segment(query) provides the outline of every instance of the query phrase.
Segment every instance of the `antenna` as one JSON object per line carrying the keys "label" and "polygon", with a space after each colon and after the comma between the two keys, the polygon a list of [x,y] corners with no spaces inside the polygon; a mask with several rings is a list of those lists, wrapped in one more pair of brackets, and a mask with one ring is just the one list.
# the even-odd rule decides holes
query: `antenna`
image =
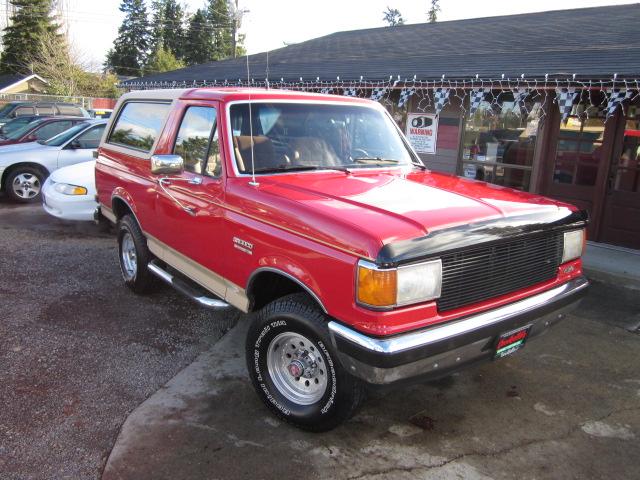
{"label": "antenna", "polygon": [[254,151],[254,143],[252,121],[252,111],[250,77],[249,57],[248,52],[246,56],[247,76],[247,82],[249,90],[249,115],[250,137],[251,161],[251,169],[252,179],[249,183],[249,185],[257,187],[260,184],[256,181],[255,174]]}
{"label": "antenna", "polygon": [[266,79],[265,84],[267,91],[269,88],[269,52],[267,49],[266,56]]}

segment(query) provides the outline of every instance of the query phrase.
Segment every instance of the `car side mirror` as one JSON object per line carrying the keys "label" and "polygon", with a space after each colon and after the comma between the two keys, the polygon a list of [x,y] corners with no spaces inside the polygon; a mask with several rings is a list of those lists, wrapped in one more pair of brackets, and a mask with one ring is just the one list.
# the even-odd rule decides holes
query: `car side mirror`
{"label": "car side mirror", "polygon": [[68,146],[69,146],[70,149],[81,149],[82,147],[82,145],[80,141],[76,139],[70,142]]}
{"label": "car side mirror", "polygon": [[178,174],[182,172],[184,168],[184,160],[180,155],[166,154],[161,155],[153,155],[151,158],[151,172],[154,174]]}

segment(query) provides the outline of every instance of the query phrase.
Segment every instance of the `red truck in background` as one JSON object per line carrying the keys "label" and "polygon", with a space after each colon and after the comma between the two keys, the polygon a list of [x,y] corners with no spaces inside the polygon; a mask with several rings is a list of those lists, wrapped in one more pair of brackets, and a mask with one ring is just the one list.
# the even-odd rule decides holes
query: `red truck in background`
{"label": "red truck in background", "polygon": [[471,364],[509,355],[561,319],[581,299],[588,284],[582,273],[581,256],[585,241],[586,213],[568,205],[535,195],[427,170],[383,107],[364,99],[257,89],[186,89],[132,92],[120,98],[98,150],[96,177],[100,214],[118,225],[119,259],[124,282],[136,293],[149,292],[160,278],[208,308],[234,307],[252,313],[246,343],[247,367],[256,392],[274,414],[304,429],[319,431],[333,428],[356,412],[368,387],[438,378]]}

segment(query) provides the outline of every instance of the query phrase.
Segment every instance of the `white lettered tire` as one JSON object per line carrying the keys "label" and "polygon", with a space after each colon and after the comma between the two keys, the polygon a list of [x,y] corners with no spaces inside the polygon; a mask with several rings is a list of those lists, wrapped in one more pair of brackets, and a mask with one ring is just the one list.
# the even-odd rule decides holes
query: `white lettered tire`
{"label": "white lettered tire", "polygon": [[302,429],[319,432],[333,429],[354,414],[364,398],[364,388],[360,381],[347,373],[341,366],[335,350],[331,344],[326,324],[329,319],[306,294],[293,294],[274,301],[263,308],[254,318],[247,334],[246,347],[247,367],[255,390],[265,404],[276,416]]}

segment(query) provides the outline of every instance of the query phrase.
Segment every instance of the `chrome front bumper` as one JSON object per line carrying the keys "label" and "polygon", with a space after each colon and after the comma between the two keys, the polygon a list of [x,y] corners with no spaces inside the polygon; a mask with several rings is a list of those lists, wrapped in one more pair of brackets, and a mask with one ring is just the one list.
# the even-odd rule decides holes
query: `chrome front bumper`
{"label": "chrome front bumper", "polygon": [[470,364],[492,358],[495,339],[500,334],[527,325],[531,325],[529,338],[539,335],[561,320],[570,311],[575,308],[585,293],[589,283],[586,278],[580,277],[543,293],[479,314],[414,332],[383,338],[369,337],[332,320],[328,325],[343,366],[354,375],[372,384],[382,385],[418,377],[425,379],[441,377]]}

